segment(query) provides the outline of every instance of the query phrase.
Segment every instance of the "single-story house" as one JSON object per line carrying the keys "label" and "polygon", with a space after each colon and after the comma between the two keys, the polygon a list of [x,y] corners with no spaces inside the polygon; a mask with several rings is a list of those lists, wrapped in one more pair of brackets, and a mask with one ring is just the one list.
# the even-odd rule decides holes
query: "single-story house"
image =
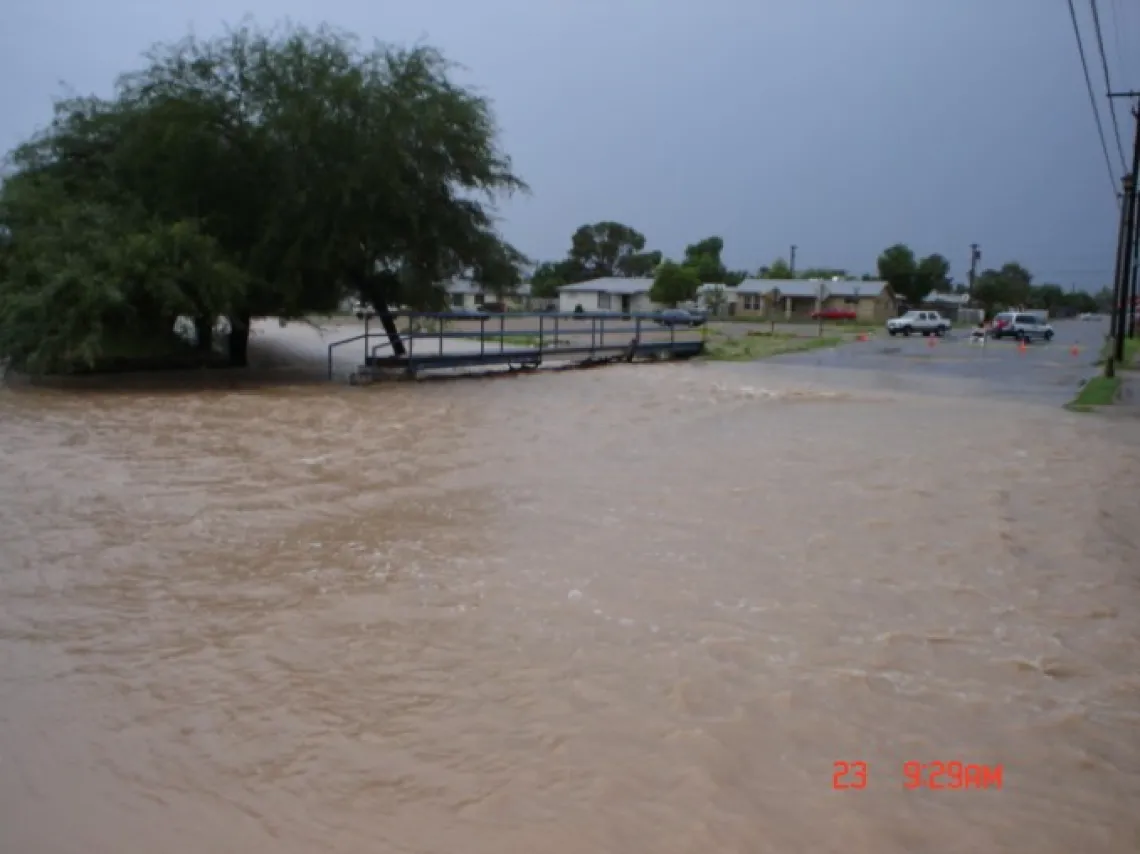
{"label": "single-story house", "polygon": [[858,322],[883,323],[888,319],[897,316],[898,299],[889,284],[885,281],[833,280],[825,283],[824,310],[855,310]]}
{"label": "single-story house", "polygon": [[810,280],[781,280],[748,278],[736,286],[737,298],[737,315],[774,319],[791,319],[802,316],[807,318],[817,308],[822,282]]}
{"label": "single-story house", "polygon": [[869,322],[883,322],[897,314],[897,302],[893,291],[887,283],[882,281],[746,279],[736,287],[736,315],[786,320],[807,319],[818,310],[854,310],[859,320]]}
{"label": "single-story house", "polygon": [[966,294],[962,294],[932,291],[923,298],[919,307],[925,309],[938,311],[944,316],[954,321],[976,322],[978,312],[969,310],[970,296]]}
{"label": "single-story house", "polygon": [[559,291],[559,312],[575,312],[580,305],[583,312],[615,311],[625,313],[649,313],[657,310],[661,307],[649,299],[649,292],[653,284],[653,278],[629,278],[606,277],[561,287]]}
{"label": "single-story house", "polygon": [[488,301],[481,286],[471,280],[463,278],[453,278],[443,284],[448,297],[448,305],[450,309],[476,309]]}
{"label": "single-story house", "polygon": [[720,283],[704,283],[699,287],[696,297],[697,306],[714,316],[732,316],[736,313],[737,301],[737,292],[735,287]]}

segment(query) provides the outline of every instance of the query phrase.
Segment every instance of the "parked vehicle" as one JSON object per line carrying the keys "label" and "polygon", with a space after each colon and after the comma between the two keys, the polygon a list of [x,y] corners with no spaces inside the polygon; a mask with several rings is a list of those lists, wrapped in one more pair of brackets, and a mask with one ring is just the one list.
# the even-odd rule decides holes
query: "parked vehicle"
{"label": "parked vehicle", "polygon": [[1099,321],[1103,319],[1102,315],[1095,313],[1083,313],[1078,316],[1078,320],[1087,321]]}
{"label": "parked vehicle", "polygon": [[1053,327],[1036,315],[1027,315],[1022,312],[1004,311],[994,318],[994,325],[990,333],[993,338],[1000,341],[1004,337],[1010,337],[1019,341],[1031,341],[1038,339],[1045,341],[1053,341]]}
{"label": "parked vehicle", "polygon": [[941,336],[948,332],[951,327],[951,322],[936,311],[909,311],[902,316],[888,320],[886,326],[888,333],[892,336],[900,334],[908,337],[913,333],[920,333],[924,336],[936,335]]}
{"label": "parked vehicle", "polygon": [[696,327],[700,326],[706,322],[704,314],[699,314],[682,309],[667,309],[658,313],[653,320],[659,325],[669,327],[683,326]]}
{"label": "parked vehicle", "polygon": [[1029,341],[1035,339],[1050,341],[1054,336],[1053,327],[1035,314],[1007,312],[996,315],[990,336],[997,340],[1004,338],[1013,338],[1019,341]]}
{"label": "parked vehicle", "polygon": [[369,304],[357,299],[352,302],[352,312],[358,320],[362,320],[373,317],[376,313],[374,308]]}
{"label": "parked vehicle", "polygon": [[847,320],[857,320],[857,311],[849,309],[827,309],[825,310],[812,312],[811,317],[813,319],[832,320],[836,321]]}

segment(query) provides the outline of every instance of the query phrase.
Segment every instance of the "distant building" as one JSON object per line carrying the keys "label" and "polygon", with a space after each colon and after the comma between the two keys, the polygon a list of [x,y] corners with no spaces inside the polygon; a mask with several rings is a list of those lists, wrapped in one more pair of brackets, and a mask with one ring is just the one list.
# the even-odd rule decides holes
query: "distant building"
{"label": "distant building", "polygon": [[807,320],[817,311],[842,310],[855,311],[858,320],[866,322],[882,322],[897,314],[897,298],[888,284],[883,281],[746,279],[736,287],[736,315],[741,316],[754,316],[771,320]]}
{"label": "distant building", "polygon": [[653,278],[628,278],[606,277],[560,287],[559,292],[559,312],[575,312],[579,307],[585,312],[650,313],[662,307],[649,300],[649,292],[653,284]]}
{"label": "distant building", "polygon": [[967,310],[971,299],[969,294],[961,294],[946,292],[932,291],[921,300],[920,307],[929,310],[935,310],[952,321],[977,322],[977,312],[972,312]]}
{"label": "distant building", "polygon": [[721,283],[703,283],[698,290],[695,301],[698,307],[713,315],[722,317],[735,315],[737,306],[737,291],[735,286],[731,286]]}
{"label": "distant building", "polygon": [[464,278],[453,278],[444,283],[444,288],[447,294],[449,309],[475,309],[482,306],[487,301],[486,296],[481,286],[472,280]]}

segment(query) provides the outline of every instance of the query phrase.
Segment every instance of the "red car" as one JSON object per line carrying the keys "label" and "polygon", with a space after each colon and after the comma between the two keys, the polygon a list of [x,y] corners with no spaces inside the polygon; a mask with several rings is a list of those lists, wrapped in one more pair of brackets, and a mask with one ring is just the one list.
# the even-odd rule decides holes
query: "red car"
{"label": "red car", "polygon": [[812,312],[811,319],[834,320],[853,320],[857,319],[857,311],[848,309],[827,309],[827,310]]}

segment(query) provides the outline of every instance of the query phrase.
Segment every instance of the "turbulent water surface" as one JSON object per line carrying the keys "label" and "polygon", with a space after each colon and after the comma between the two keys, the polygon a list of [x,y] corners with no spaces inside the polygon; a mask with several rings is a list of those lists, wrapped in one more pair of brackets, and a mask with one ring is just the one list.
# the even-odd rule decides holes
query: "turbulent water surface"
{"label": "turbulent water surface", "polygon": [[[803,386],[769,367],[629,366],[560,375],[350,389],[340,385],[249,390],[2,391],[0,408],[0,851],[18,854],[381,852],[622,852],[1135,852],[1140,844],[1140,441],[1135,424],[1067,414],[1050,407],[859,386]],[[904,762],[1002,765],[1002,789],[907,790]],[[867,763],[866,788],[833,790],[837,761]]]}

